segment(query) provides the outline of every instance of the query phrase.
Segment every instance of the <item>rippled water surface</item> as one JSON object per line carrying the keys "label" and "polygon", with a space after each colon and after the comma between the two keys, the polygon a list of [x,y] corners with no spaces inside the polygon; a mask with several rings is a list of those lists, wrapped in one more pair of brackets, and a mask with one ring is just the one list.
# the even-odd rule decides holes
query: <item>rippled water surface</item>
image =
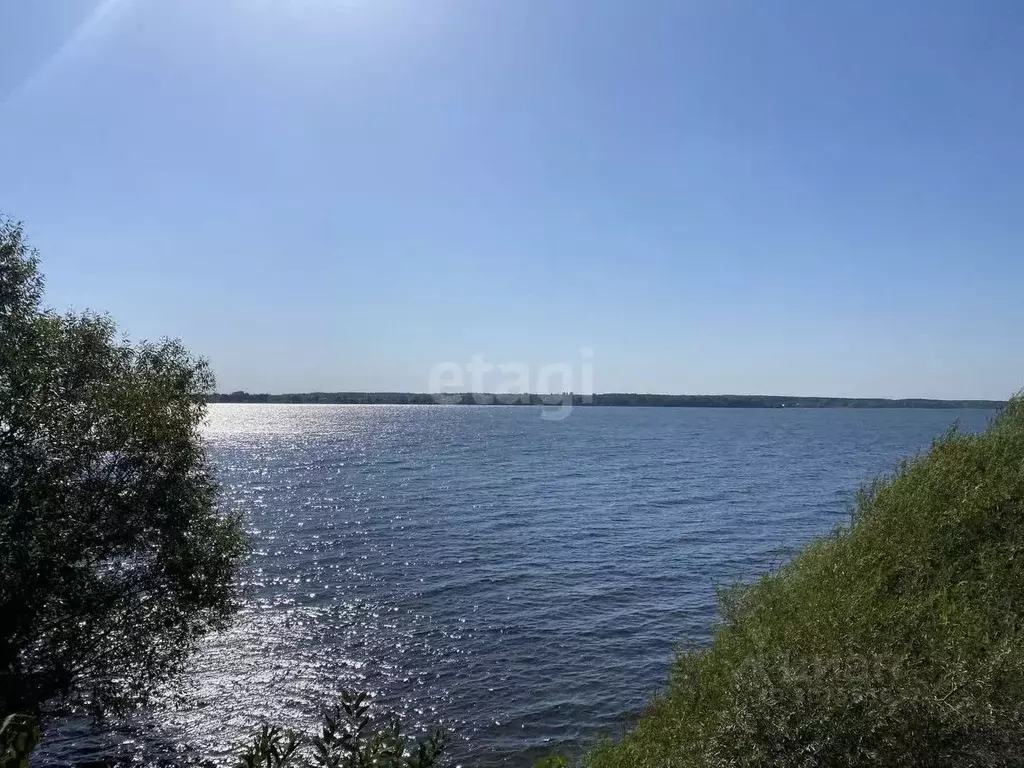
{"label": "rippled water surface", "polygon": [[[456,734],[455,755],[466,766],[526,766],[551,749],[573,752],[602,735],[616,735],[666,678],[675,645],[706,641],[715,617],[714,587],[777,565],[799,545],[845,521],[856,487],[922,448],[956,420],[966,430],[982,429],[991,412],[915,410],[767,410],[663,408],[578,408],[564,421],[547,421],[532,407],[213,405],[205,433],[223,485],[225,506],[243,512],[257,550],[244,571],[247,605],[232,630],[208,641],[171,697],[146,715],[147,742],[195,745],[208,755],[221,754],[267,717],[308,728],[318,708],[342,685],[365,688],[418,724],[447,724]],[[89,752],[83,739],[69,751]]]}

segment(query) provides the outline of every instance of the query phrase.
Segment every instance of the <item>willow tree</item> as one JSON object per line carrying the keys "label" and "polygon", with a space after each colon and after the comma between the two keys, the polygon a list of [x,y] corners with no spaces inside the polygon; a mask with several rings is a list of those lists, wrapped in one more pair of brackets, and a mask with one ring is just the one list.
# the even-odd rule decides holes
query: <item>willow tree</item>
{"label": "willow tree", "polygon": [[59,314],[42,307],[43,282],[36,253],[26,242],[20,225],[4,218],[0,222],[0,716],[11,712],[38,713],[51,701],[75,701],[100,709],[116,708],[143,698],[172,673],[203,634],[222,625],[234,607],[233,573],[245,550],[239,520],[216,511],[217,489],[198,433],[213,380],[207,362],[194,358],[178,341],[132,344],[125,340],[109,317],[93,314]]}

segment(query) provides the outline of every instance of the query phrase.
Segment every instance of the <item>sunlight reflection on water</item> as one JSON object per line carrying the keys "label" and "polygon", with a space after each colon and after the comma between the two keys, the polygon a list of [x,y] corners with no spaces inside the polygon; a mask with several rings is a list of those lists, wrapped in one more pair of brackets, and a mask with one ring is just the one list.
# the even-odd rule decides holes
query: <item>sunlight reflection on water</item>
{"label": "sunlight reflection on water", "polygon": [[[576,749],[603,733],[614,734],[664,681],[675,643],[706,640],[714,618],[713,585],[753,575],[780,562],[795,546],[843,521],[857,486],[922,447],[957,418],[968,429],[982,428],[991,414],[980,411],[859,411],[579,408],[564,422],[545,421],[530,407],[222,405],[212,407],[204,432],[223,487],[223,506],[243,512],[255,551],[242,573],[246,605],[231,629],[206,641],[181,679],[160,703],[140,714],[121,753],[144,764],[161,753],[180,757],[183,743],[219,758],[266,719],[308,729],[341,685],[368,689],[418,727],[444,723],[457,733],[455,751],[463,765],[528,765],[552,748]],[[105,750],[68,725],[46,753],[55,758],[93,755]]]}

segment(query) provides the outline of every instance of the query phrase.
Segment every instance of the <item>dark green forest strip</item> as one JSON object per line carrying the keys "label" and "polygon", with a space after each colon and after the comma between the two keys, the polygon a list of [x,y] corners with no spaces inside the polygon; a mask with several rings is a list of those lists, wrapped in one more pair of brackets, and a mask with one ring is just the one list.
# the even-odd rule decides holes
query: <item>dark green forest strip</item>
{"label": "dark green forest strip", "polygon": [[559,395],[474,393],[446,394],[378,392],[323,392],[280,394],[235,392],[213,395],[209,401],[215,403],[288,403],[311,404],[389,404],[418,405],[449,404],[472,405],[562,405],[570,403],[575,406],[699,407],[750,408],[866,408],[997,409],[1005,406],[1005,401],[985,400],[947,400],[912,398],[908,399],[770,396],[762,395],[684,395],[609,393],[587,396],[575,394]]}

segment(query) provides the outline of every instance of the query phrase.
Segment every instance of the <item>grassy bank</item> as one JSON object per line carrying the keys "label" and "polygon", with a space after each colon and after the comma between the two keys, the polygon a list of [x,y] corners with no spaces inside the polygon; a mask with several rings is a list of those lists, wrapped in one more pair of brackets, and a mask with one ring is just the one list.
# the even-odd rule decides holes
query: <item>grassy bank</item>
{"label": "grassy bank", "polygon": [[850,525],[811,545],[780,570],[747,587],[731,589],[721,595],[721,621],[708,648],[679,654],[666,691],[654,700],[635,728],[618,743],[604,745],[586,758],[589,768],[672,766],[1024,765],[1024,399],[1014,398],[983,435],[966,435],[953,431],[938,439],[927,454],[909,462],[859,495]]}

